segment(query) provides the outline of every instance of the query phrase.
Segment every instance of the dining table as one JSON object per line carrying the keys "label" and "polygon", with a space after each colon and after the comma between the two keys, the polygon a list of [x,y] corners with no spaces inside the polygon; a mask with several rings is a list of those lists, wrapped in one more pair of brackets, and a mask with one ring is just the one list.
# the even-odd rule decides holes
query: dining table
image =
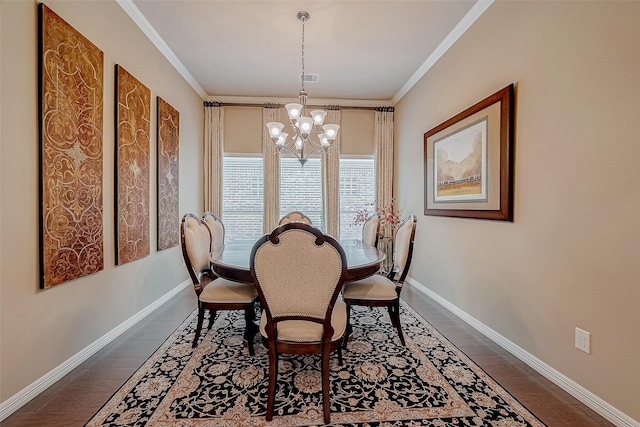
{"label": "dining table", "polygon": [[[250,255],[255,242],[248,241],[226,243],[220,248],[211,252],[210,260],[212,269],[217,275],[230,280],[247,283],[253,282],[250,272]],[[386,257],[385,252],[356,239],[345,239],[339,242],[345,252],[347,264],[347,274],[346,283],[368,277],[378,272]]]}

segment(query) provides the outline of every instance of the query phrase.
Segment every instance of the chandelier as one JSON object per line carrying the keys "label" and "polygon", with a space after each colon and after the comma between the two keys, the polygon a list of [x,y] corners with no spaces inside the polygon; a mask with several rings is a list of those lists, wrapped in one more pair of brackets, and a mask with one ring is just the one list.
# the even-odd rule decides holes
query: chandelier
{"label": "chandelier", "polygon": [[[282,132],[284,124],[277,122],[270,122],[266,124],[271,139],[279,152],[285,151],[294,155],[303,167],[310,155],[318,152],[329,153],[329,149],[335,142],[339,128],[338,124],[323,124],[327,113],[323,110],[310,110],[310,117],[304,116],[306,112],[307,92],[304,87],[305,78],[304,57],[304,23],[310,19],[309,13],[305,11],[299,11],[296,18],[302,22],[302,60],[301,89],[298,93],[299,103],[290,103],[285,105],[291,124],[294,133],[290,140],[288,133]],[[315,142],[312,136],[318,139]]]}

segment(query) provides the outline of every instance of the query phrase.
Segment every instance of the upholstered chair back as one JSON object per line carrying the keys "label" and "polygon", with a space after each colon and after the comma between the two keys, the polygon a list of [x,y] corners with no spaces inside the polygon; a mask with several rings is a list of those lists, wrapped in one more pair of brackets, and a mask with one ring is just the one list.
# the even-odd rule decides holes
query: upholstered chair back
{"label": "upholstered chair back", "polygon": [[205,222],[197,216],[189,213],[184,215],[181,226],[181,238],[183,254],[186,267],[191,277],[198,294],[201,290],[200,282],[201,272],[209,269],[210,263],[209,257],[211,250],[211,234],[209,229]]}
{"label": "upholstered chair back", "polygon": [[409,270],[412,254],[415,235],[416,219],[414,215],[409,215],[409,217],[397,227],[395,236],[393,260],[394,270],[400,273],[399,284],[403,283]]}
{"label": "upholstered chair back", "polygon": [[206,223],[209,227],[212,237],[212,250],[217,250],[221,248],[224,244],[225,230],[223,222],[217,217],[212,213],[207,211],[203,214],[203,218]]}
{"label": "upholstered chair back", "polygon": [[363,225],[362,230],[362,242],[372,246],[377,246],[379,233],[380,223],[379,216],[376,214],[372,214]]}
{"label": "upholstered chair back", "polygon": [[251,256],[252,272],[256,286],[269,313],[274,320],[289,316],[322,322],[335,301],[346,276],[346,259],[343,249],[336,240],[308,224],[292,222],[278,227],[269,235],[265,236],[256,243]]}
{"label": "upholstered chair back", "polygon": [[301,212],[297,211],[293,211],[282,217],[279,221],[279,225],[282,225],[291,222],[301,222],[312,225],[312,223],[311,219],[307,216]]}

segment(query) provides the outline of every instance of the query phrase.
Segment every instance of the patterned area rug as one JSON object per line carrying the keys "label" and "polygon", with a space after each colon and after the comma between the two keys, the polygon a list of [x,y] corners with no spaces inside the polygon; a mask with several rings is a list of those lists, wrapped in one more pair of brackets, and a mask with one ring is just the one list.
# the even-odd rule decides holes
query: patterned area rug
{"label": "patterned area rug", "polygon": [[[196,349],[191,349],[196,317],[192,314],[89,422],[86,426],[301,426],[322,424],[320,356],[283,355],[280,360],[274,421],[265,421],[268,369],[268,355],[258,336],[255,343],[255,356],[251,357],[243,343],[244,316],[242,312],[221,312],[210,330]],[[353,333],[347,349],[343,351],[344,363],[341,367],[334,352],[331,359],[331,425],[371,426],[545,426],[474,363],[407,305],[403,303],[401,317],[407,345],[402,347],[384,309],[355,307],[352,311]]]}

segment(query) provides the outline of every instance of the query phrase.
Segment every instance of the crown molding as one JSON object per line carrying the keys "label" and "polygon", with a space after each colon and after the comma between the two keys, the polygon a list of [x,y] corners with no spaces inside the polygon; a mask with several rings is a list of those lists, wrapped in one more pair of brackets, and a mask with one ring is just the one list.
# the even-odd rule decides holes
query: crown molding
{"label": "crown molding", "polygon": [[115,0],[144,33],[187,82],[204,100],[207,96],[207,93],[200,85],[178,58],[149,22],[135,5],[132,0]]}
{"label": "crown molding", "polygon": [[[487,9],[492,5],[495,0],[478,0],[474,5],[427,59],[394,96],[391,100],[357,100],[335,99],[315,99],[312,103],[318,105],[331,105],[365,107],[394,106],[428,71]],[[153,27],[131,0],[116,0],[121,7],[194,90],[198,93],[202,100],[235,103],[278,103],[297,102],[298,99],[231,96],[224,96],[220,97],[210,96],[195,79]]]}
{"label": "crown molding", "polygon": [[393,97],[391,101],[391,105],[395,105],[429,70],[449,49],[493,3],[495,0],[478,0],[474,5],[461,20],[429,56],[419,68]]}

